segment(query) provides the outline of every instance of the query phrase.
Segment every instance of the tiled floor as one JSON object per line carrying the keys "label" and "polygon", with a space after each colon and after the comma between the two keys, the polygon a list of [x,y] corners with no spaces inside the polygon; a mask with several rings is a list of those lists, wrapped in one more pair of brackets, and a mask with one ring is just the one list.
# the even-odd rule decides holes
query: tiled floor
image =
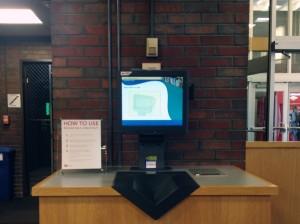
{"label": "tiled floor", "polygon": [[0,201],[0,224],[38,224],[38,200],[37,198],[29,197],[25,197],[27,198],[17,199],[13,199],[9,201]]}

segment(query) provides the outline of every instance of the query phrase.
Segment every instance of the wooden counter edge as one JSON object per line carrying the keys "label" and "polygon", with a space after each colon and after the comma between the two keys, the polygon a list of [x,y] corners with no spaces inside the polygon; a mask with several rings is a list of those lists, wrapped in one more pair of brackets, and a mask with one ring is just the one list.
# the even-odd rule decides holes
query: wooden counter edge
{"label": "wooden counter edge", "polygon": [[294,149],[299,148],[300,150],[300,142],[279,142],[261,141],[247,141],[246,144],[246,149],[278,149],[276,148],[285,149]]}
{"label": "wooden counter edge", "polygon": [[[271,185],[269,186],[246,186],[242,187],[238,186],[201,186],[190,195],[194,196],[198,196],[231,195],[278,195],[278,187],[275,185]],[[75,188],[77,187],[71,188],[61,188],[51,187],[53,188],[34,187],[32,191],[32,196],[120,196],[120,194],[111,187],[85,187]]]}

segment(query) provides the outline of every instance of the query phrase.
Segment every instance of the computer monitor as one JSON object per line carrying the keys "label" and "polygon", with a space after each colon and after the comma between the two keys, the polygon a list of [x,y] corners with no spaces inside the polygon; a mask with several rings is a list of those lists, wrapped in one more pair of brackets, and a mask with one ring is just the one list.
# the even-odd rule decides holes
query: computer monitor
{"label": "computer monitor", "polygon": [[146,134],[160,134],[183,133],[187,130],[187,81],[186,72],[182,71],[148,71],[142,70],[131,72],[130,75],[121,77],[121,125],[123,132],[127,133]]}
{"label": "computer monitor", "polygon": [[173,135],[186,133],[187,127],[188,96],[187,85],[187,76],[185,71],[151,71],[140,70],[131,72],[125,76],[121,76],[121,95],[120,99],[121,105],[121,128],[123,133],[134,133],[139,135],[139,168],[146,169],[160,169],[164,168],[164,161],[165,135]]}

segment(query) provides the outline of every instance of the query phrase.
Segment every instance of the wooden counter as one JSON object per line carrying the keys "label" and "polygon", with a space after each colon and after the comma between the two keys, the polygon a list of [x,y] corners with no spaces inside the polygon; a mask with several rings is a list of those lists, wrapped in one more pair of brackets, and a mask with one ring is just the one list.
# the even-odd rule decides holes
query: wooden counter
{"label": "wooden counter", "polygon": [[94,173],[74,172],[68,172],[63,174],[59,171],[53,174],[32,188],[32,196],[38,196],[40,201],[40,224],[56,223],[89,224],[99,224],[103,223],[116,224],[150,224],[154,223],[165,224],[224,224],[271,224],[270,215],[271,210],[270,203],[272,195],[276,195],[278,192],[277,186],[232,166],[219,166],[215,168],[220,170],[223,175],[214,175],[192,176],[201,187],[196,190],[190,196],[158,220],[154,220],[144,213],[112,188],[115,172]]}
{"label": "wooden counter", "polygon": [[246,142],[246,170],[262,177],[278,185],[279,189],[279,195],[272,198],[272,216],[273,224],[300,224],[300,193],[299,189],[300,185],[300,142]]}

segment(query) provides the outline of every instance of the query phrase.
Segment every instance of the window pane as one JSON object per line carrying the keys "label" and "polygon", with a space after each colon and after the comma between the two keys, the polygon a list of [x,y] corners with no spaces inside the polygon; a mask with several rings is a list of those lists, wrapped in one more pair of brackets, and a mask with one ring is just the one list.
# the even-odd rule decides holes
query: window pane
{"label": "window pane", "polygon": [[[300,73],[300,53],[294,53],[296,54],[292,54],[292,59],[291,57],[292,61],[292,73]],[[300,46],[299,47],[300,49]]]}
{"label": "window pane", "polygon": [[300,36],[300,0],[292,0],[293,19],[293,26],[292,24],[293,30],[293,36]]}
{"label": "window pane", "polygon": [[289,86],[289,126],[290,126],[289,130],[289,134],[288,139],[291,141],[299,141],[300,139],[300,83],[296,82],[297,83],[290,83]]}
{"label": "window pane", "polygon": [[276,9],[277,9],[276,16],[276,36],[287,36],[288,34],[288,0],[277,0],[277,4]]}
{"label": "window pane", "polygon": [[275,56],[275,72],[278,73],[287,73],[288,71],[288,58],[284,55],[280,53],[276,53]]}

